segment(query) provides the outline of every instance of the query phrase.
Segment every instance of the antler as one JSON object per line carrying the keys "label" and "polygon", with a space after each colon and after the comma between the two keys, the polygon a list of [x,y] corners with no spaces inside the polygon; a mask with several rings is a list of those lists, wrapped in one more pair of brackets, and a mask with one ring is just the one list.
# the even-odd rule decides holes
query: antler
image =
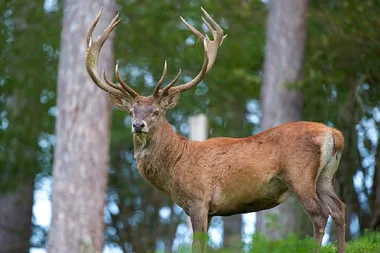
{"label": "antler", "polygon": [[[200,32],[188,23],[181,17],[182,21],[188,29],[202,41],[204,46],[204,60],[200,71],[194,79],[184,84],[174,87],[173,86],[177,81],[181,73],[181,68],[176,77],[167,86],[160,90],[160,88],[166,76],[167,64],[165,60],[163,73],[160,79],[156,85],[153,94],[154,98],[159,96],[174,92],[182,92],[192,88],[202,81],[205,75],[211,70],[217,55],[218,49],[226,36],[221,28],[202,7],[201,9],[206,18],[202,17],[203,21],[213,35],[213,40]],[[122,97],[128,94],[134,98],[140,95],[124,82],[120,76],[118,69],[118,64],[116,64],[115,72],[119,83],[114,83],[107,79],[105,69],[103,72],[103,77],[104,81],[99,77],[98,70],[98,60],[101,49],[108,36],[119,23],[121,19],[118,19],[119,14],[116,15],[109,25],[104,31],[101,37],[96,41],[92,41],[92,33],[100,18],[102,12],[102,8],[94,20],[91,24],[86,35],[87,47],[85,58],[86,67],[89,74],[96,85],[105,91],[118,96]]]}
{"label": "antler", "polygon": [[86,67],[89,74],[92,79],[96,85],[105,91],[109,93],[123,97],[128,94],[134,98],[140,95],[127,85],[121,78],[118,71],[118,63],[116,66],[116,75],[120,83],[120,84],[113,83],[106,78],[105,70],[103,71],[103,75],[104,81],[99,77],[98,70],[98,60],[101,49],[108,36],[119,23],[122,19],[118,19],[119,12],[104,31],[101,37],[96,41],[92,41],[92,33],[100,18],[103,8],[102,8],[95,19],[91,24],[87,32],[86,36],[87,44],[87,48],[85,58]]}
{"label": "antler", "polygon": [[202,67],[200,71],[196,77],[192,80],[184,84],[175,87],[171,87],[178,79],[180,72],[173,81],[162,90],[158,92],[160,85],[161,87],[162,82],[159,82],[166,76],[166,61],[165,64],[163,76],[160,80],[155,88],[155,97],[159,94],[165,94],[170,92],[178,91],[182,92],[188,90],[192,88],[202,81],[204,77],[211,69],[215,61],[219,47],[221,46],[223,41],[226,36],[221,28],[202,7],[201,9],[206,18],[202,17],[203,22],[204,22],[210,31],[213,37],[213,41],[208,36],[203,34],[196,29],[187,22],[181,17],[180,17],[182,21],[188,29],[202,41],[204,46],[204,59]]}

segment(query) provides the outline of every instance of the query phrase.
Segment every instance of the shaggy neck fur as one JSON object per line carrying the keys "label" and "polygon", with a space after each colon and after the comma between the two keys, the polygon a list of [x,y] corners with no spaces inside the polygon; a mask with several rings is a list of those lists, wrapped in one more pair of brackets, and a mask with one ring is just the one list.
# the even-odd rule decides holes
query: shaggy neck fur
{"label": "shaggy neck fur", "polygon": [[135,150],[134,155],[138,163],[138,168],[143,178],[157,188],[170,195],[170,187],[169,182],[171,182],[172,172],[181,157],[186,146],[187,140],[176,134],[169,123],[166,119],[162,119],[158,124],[155,129],[152,129],[152,133],[145,135],[140,135],[134,134],[133,137]]}

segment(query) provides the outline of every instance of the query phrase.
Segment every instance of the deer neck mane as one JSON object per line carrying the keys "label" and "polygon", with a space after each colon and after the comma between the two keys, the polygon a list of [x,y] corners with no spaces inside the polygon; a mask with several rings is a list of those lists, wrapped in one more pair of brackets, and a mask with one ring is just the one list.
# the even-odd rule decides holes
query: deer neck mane
{"label": "deer neck mane", "polygon": [[154,153],[158,154],[162,152],[169,152],[173,150],[174,152],[177,150],[173,149],[169,150],[167,149],[169,145],[175,147],[180,138],[180,136],[176,133],[175,133],[170,124],[166,119],[162,119],[157,125],[153,132],[154,133],[140,134],[133,134],[134,149],[134,153],[135,159],[140,160],[146,158],[151,159],[153,154]]}
{"label": "deer neck mane", "polygon": [[152,184],[152,185],[168,194],[170,193],[169,187],[172,170],[180,159],[187,141],[186,139],[175,133],[170,124],[165,118],[162,121],[158,123],[152,134],[144,136],[133,134],[134,148],[134,155],[137,161],[139,171],[143,178]]}

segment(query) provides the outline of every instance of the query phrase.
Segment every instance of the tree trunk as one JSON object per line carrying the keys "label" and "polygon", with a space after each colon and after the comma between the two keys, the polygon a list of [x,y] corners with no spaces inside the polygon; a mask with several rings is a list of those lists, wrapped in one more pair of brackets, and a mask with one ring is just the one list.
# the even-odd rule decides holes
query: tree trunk
{"label": "tree trunk", "polygon": [[33,200],[33,192],[34,188],[33,181],[17,186],[17,190],[0,195],[0,238],[1,252],[8,253],[25,253],[29,252],[30,245],[31,229],[32,224],[31,223]]}
{"label": "tree trunk", "polygon": [[[96,0],[92,1],[76,0],[65,0],[64,5],[64,14],[58,80],[58,114],[56,126],[56,144],[53,169],[54,181],[52,205],[52,222],[48,242],[48,252],[54,253],[81,252],[102,252],[104,227],[104,207],[106,200],[109,160],[110,122],[110,108],[107,94],[97,87],[92,81],[86,71],[84,61],[85,50],[86,46],[85,37],[87,29],[96,16],[101,7],[105,7],[97,30],[94,35],[94,39],[104,30],[116,13],[116,2],[112,0]],[[100,69],[107,68],[108,73],[112,73],[113,57],[112,35],[106,43],[103,48],[99,63]]]}
{"label": "tree trunk", "polygon": [[[302,100],[302,96],[300,90],[296,87],[295,82],[301,78],[301,73],[303,65],[307,23],[306,17],[308,0],[285,0],[283,1],[270,1],[269,6],[269,17],[267,25],[267,42],[265,52],[264,75],[264,82],[262,90],[262,117],[261,126],[263,130],[288,122],[301,120]],[[299,223],[301,211],[294,197],[290,197],[287,201],[275,208],[257,213],[257,222],[256,227],[258,232],[264,233],[272,239],[281,239],[293,232],[300,233],[300,225]]]}

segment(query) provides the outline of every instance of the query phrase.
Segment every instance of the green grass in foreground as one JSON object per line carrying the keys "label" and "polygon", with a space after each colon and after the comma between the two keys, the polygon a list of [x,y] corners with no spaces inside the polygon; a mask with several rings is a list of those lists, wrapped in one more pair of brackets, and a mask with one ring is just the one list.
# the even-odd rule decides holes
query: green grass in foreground
{"label": "green grass in foreground", "polygon": [[[311,253],[317,246],[316,242],[312,238],[308,238],[301,240],[296,235],[291,235],[286,239],[278,241],[271,241],[263,235],[258,234],[254,234],[252,244],[245,247],[239,252],[255,253]],[[346,253],[380,253],[380,232],[367,232],[362,236],[346,243]],[[238,252],[236,249],[228,249],[224,248],[218,249],[208,247],[207,253],[233,253]],[[322,247],[320,251],[322,253],[333,253],[337,252],[337,243],[335,243]],[[182,246],[178,252],[179,253],[190,253],[191,251],[188,246]]]}

